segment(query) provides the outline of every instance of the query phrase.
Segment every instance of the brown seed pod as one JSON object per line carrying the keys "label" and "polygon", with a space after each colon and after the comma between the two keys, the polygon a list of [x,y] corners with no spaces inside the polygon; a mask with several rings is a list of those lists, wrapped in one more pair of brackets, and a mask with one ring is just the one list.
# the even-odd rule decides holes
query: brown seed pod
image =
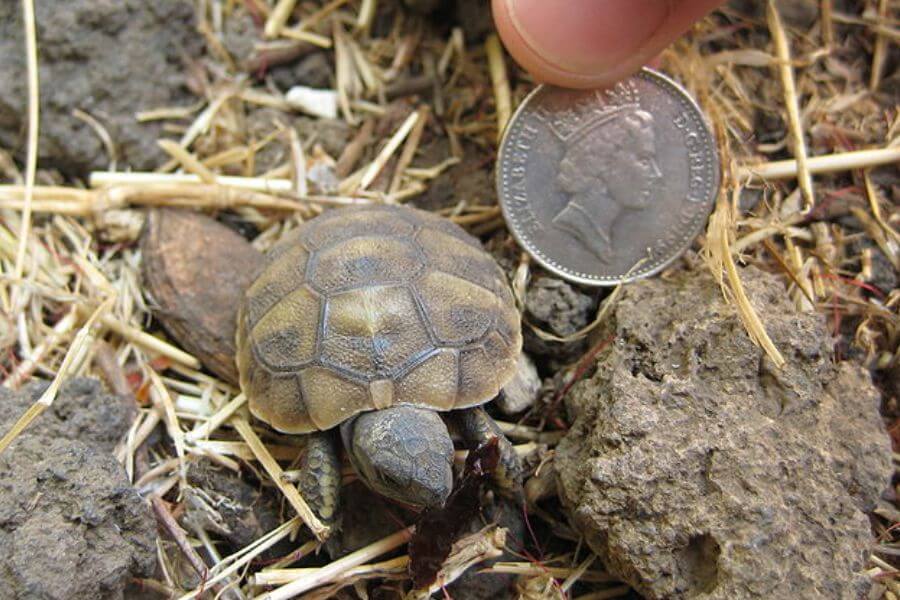
{"label": "brown seed pod", "polygon": [[153,313],[172,337],[185,349],[197,357],[205,367],[228,382],[237,384],[238,379],[234,359],[236,314],[245,290],[253,280],[262,265],[263,256],[241,236],[215,220],[200,213],[174,209],[161,209],[150,212],[142,237],[142,275]]}

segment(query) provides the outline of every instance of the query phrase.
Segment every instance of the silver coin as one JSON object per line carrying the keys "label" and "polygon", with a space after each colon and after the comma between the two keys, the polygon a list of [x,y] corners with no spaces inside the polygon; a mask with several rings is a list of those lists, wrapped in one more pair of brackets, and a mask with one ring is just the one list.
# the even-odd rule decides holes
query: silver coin
{"label": "silver coin", "polygon": [[496,175],[498,193],[505,220],[518,242],[538,263],[567,280],[589,285],[613,285],[656,274],[681,254],[704,227],[719,186],[719,162],[715,141],[698,106],[684,89],[668,78],[647,68],[612,89],[587,91],[540,86],[526,98],[510,120],[500,146]]}

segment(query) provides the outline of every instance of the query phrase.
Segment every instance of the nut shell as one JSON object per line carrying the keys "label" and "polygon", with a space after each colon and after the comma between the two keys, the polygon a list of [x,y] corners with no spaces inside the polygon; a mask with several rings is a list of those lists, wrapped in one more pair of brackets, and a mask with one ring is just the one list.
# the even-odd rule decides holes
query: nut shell
{"label": "nut shell", "polygon": [[173,209],[156,209],[149,212],[141,242],[143,282],[155,315],[170,335],[209,369],[230,383],[238,383],[235,362],[235,317],[244,292],[263,265],[263,255],[238,234],[210,217],[192,211]]}
{"label": "nut shell", "polygon": [[397,405],[417,405],[441,411],[475,406],[491,400],[514,373],[522,342],[519,316],[503,272],[478,241],[452,222],[427,212],[400,206],[373,206],[333,210],[301,226],[269,251],[264,269],[247,291],[238,318],[237,361],[241,384],[253,414],[282,432],[299,433],[330,429],[356,414]]}

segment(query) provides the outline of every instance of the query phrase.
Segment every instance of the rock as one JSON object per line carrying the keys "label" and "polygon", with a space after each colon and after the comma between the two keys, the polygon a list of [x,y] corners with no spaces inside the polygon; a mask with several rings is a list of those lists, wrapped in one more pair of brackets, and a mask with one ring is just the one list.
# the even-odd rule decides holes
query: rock
{"label": "rock", "polygon": [[[168,0],[164,2],[75,0],[68,2],[35,2],[40,68],[40,126],[39,158],[42,168],[57,168],[69,175],[81,176],[90,170],[107,168],[109,160],[104,144],[92,127],[72,114],[73,109],[79,109],[91,115],[105,127],[116,146],[120,169],[126,166],[139,170],[150,170],[165,161],[165,155],[155,142],[162,132],[162,123],[139,124],[135,119],[135,112],[167,106],[187,105],[196,100],[184,88],[183,56],[199,56],[203,42],[195,30],[193,4],[186,0]],[[1,2],[0,7],[0,90],[0,145],[24,156],[27,125],[27,81],[21,5],[16,2]]]}
{"label": "rock", "polygon": [[[165,209],[150,212],[142,239],[142,275],[154,314],[178,343],[195,356],[209,369],[230,383],[237,383],[237,370],[234,362],[237,310],[244,292],[263,263],[263,256],[242,237],[226,226],[202,214],[184,210]],[[183,260],[182,256],[192,256],[195,260]]]}
{"label": "rock", "polygon": [[532,407],[538,398],[542,384],[535,365],[525,353],[521,353],[517,361],[517,370],[513,377],[501,390],[494,403],[505,416],[516,415]]}
{"label": "rock", "polygon": [[526,309],[534,319],[544,325],[553,333],[559,336],[564,336],[574,333],[589,323],[596,309],[597,302],[593,295],[582,291],[568,282],[550,276],[539,276],[534,279],[526,293]]}
{"label": "rock", "polygon": [[[87,378],[76,378],[64,383],[53,404],[26,429],[25,433],[59,439],[76,440],[91,445],[104,452],[110,454],[129,428],[134,417],[132,402],[126,398],[106,393],[99,381]],[[45,381],[35,381],[19,391],[12,391],[0,387],[0,432],[7,432],[15,422],[41,395],[50,383]]]}
{"label": "rock", "polygon": [[[590,323],[596,314],[599,292],[595,290],[586,291],[561,279],[545,275],[536,275],[530,283],[526,291],[525,306],[528,319],[542,329],[559,337],[565,337],[578,331]],[[582,355],[587,346],[587,340],[580,340],[564,344],[546,341],[537,336],[531,328],[523,326],[524,349],[536,356],[549,356],[551,360],[565,364]]]}
{"label": "rock", "polygon": [[53,600],[116,600],[124,598],[124,589],[134,577],[152,577],[156,562],[155,523],[147,507],[128,482],[122,468],[113,458],[80,441],[24,434],[19,437],[0,457],[0,578],[0,588],[3,598]]}
{"label": "rock", "polygon": [[574,386],[566,401],[575,422],[555,453],[560,495],[574,524],[612,572],[649,598],[861,598],[872,584],[863,571],[871,539],[866,511],[872,508],[891,475],[890,445],[878,412],[878,395],[866,371],[847,363],[834,366],[829,336],[820,315],[795,313],[779,280],[753,269],[742,270],[746,291],[788,364],[778,370],[748,338],[733,308],[723,303],[718,286],[707,273],[685,273],[672,280],[650,280],[627,286],[606,327],[616,342],[599,357],[596,374]]}

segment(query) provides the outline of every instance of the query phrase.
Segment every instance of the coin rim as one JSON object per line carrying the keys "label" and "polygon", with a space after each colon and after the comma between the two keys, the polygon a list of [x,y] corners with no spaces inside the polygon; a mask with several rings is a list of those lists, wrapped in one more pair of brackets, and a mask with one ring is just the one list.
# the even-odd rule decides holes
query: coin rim
{"label": "coin rim", "polygon": [[516,240],[519,246],[526,250],[529,256],[549,271],[569,281],[592,287],[609,287],[636,281],[653,276],[663,270],[684,254],[702,230],[708,219],[720,191],[722,174],[721,160],[717,143],[706,116],[694,98],[681,85],[671,78],[650,68],[644,67],[630,77],[647,76],[651,81],[656,80],[675,89],[695,112],[703,126],[709,140],[712,154],[710,162],[715,165],[710,196],[704,201],[707,206],[705,219],[686,236],[686,241],[670,256],[651,269],[631,276],[608,276],[601,280],[596,278],[585,278],[549,263],[535,251],[535,244],[531,243],[512,226],[513,220],[504,198],[501,167],[503,163],[508,135],[513,125],[537,94],[547,88],[557,87],[541,83],[525,97],[507,122],[500,140],[494,176],[498,202],[507,228]]}

